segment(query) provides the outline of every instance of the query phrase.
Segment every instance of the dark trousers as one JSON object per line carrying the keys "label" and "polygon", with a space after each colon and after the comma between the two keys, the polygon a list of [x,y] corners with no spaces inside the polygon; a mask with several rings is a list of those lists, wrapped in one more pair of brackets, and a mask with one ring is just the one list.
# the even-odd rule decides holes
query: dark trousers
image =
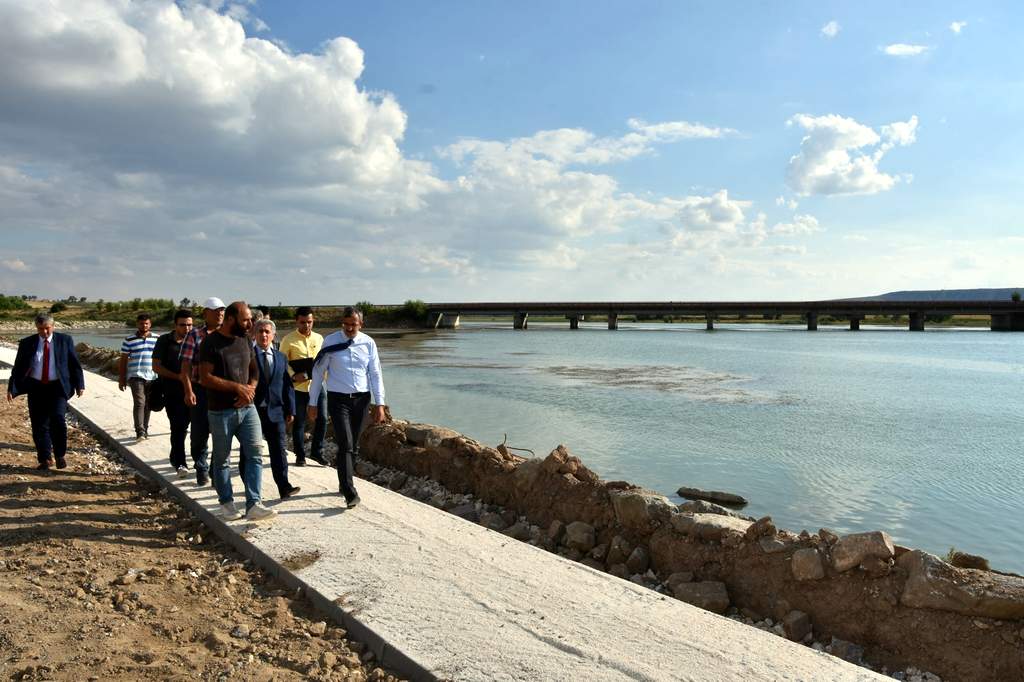
{"label": "dark trousers", "polygon": [[33,379],[28,379],[28,405],[33,438],[39,463],[45,463],[53,456],[60,459],[65,457],[67,446],[67,432],[66,419],[67,399],[60,381],[52,381],[44,384]]}
{"label": "dark trousers", "polygon": [[[288,479],[288,469],[286,445],[286,425],[283,420],[275,421],[269,418],[266,408],[258,407],[257,411],[261,425],[262,433],[267,444],[272,474],[280,495],[284,495],[292,487]],[[244,469],[240,460],[240,473]]]}
{"label": "dark trousers", "polygon": [[151,412],[150,405],[150,395],[153,382],[139,377],[134,377],[127,380],[133,399],[133,419],[135,431],[137,436],[148,435],[148,431]]}
{"label": "dark trousers", "polygon": [[185,444],[186,435],[191,419],[189,407],[184,404],[183,392],[180,386],[177,390],[169,389],[171,382],[164,382],[165,393],[166,397],[165,409],[171,432],[170,439],[170,463],[174,468],[187,466]]}
{"label": "dark trousers", "polygon": [[[305,444],[306,414],[309,403],[309,392],[295,390],[296,416],[292,425],[292,432],[293,450],[296,454],[297,460],[305,460]],[[322,458],[322,446],[326,433],[327,413],[327,401],[325,392],[321,392],[317,405],[318,413],[315,421],[310,452],[312,459]]]}
{"label": "dark trousers", "polygon": [[190,422],[191,426],[190,443],[191,455],[196,471],[205,473],[209,471],[208,457],[209,453],[208,443],[210,435],[209,418],[208,413],[206,392],[204,388],[193,382],[192,387],[197,400],[196,405],[190,408]]}
{"label": "dark trousers", "polygon": [[340,491],[348,502],[357,496],[353,480],[353,460],[358,454],[358,441],[364,419],[367,413],[371,397],[369,392],[358,394],[347,394],[328,392],[328,409],[338,450],[336,464]]}

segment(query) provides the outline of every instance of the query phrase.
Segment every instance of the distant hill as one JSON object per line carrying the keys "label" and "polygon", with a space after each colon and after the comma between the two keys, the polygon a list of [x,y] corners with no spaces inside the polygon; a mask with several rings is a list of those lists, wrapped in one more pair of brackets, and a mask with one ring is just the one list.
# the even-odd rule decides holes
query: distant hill
{"label": "distant hill", "polygon": [[853,298],[844,300],[871,301],[893,300],[912,301],[1009,301],[1014,291],[1019,291],[1024,296],[1024,286],[1015,288],[990,288],[968,289],[934,290],[902,291],[892,292],[874,296]]}

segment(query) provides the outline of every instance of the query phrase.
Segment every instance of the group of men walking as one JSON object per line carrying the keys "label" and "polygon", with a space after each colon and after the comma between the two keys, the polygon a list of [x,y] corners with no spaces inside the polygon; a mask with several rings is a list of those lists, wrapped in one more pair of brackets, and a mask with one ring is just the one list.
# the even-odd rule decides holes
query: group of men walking
{"label": "group of men walking", "polygon": [[[328,415],[331,420],[338,449],[336,463],[340,491],[350,509],[361,502],[353,481],[353,460],[358,452],[358,439],[367,413],[377,424],[385,419],[384,390],[376,343],[362,331],[362,313],[355,307],[344,308],[341,329],[325,338],[312,330],[315,322],[311,307],[299,307],[296,312],[296,330],[286,335],[275,349],[276,325],[272,319],[240,300],[227,305],[214,296],[203,303],[202,326],[194,326],[191,310],[176,311],[173,330],[157,338],[151,333],[150,315],[139,314],[136,333],[124,340],[121,350],[119,388],[132,390],[134,430],[138,439],[149,438],[149,420],[156,396],[162,396],[170,428],[170,462],[180,478],[188,476],[185,443],[188,433],[197,486],[205,486],[212,480],[225,521],[244,516],[234,502],[229,457],[233,440],[239,441],[239,471],[245,493],[245,518],[256,521],[270,519],[277,513],[264,505],[261,490],[263,464],[261,438],[266,441],[274,481],[283,500],[300,492],[288,479],[287,430],[290,425],[296,466],[305,466],[307,459],[327,466],[322,453]],[[70,336],[54,333],[52,316],[41,315],[36,318],[37,334],[21,341],[8,390],[8,400],[27,392],[40,469],[66,466],[66,431],[64,415],[68,398],[84,391],[84,376]],[[310,451],[306,454],[305,431],[307,417],[314,423]]]}

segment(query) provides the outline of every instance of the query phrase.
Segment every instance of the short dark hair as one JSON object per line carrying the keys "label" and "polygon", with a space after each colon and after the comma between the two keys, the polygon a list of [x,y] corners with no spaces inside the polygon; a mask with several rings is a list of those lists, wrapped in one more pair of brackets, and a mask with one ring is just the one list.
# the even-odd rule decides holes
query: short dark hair
{"label": "short dark hair", "polygon": [[341,318],[356,317],[361,321],[363,318],[363,312],[358,307],[352,306],[345,306],[342,311]]}
{"label": "short dark hair", "polygon": [[241,309],[250,306],[244,301],[235,301],[226,307],[224,315],[225,315],[225,319],[229,316],[237,320]]}
{"label": "short dark hair", "polygon": [[136,318],[137,322],[146,321],[151,321],[151,315],[148,313],[139,313]]}
{"label": "short dark hair", "polygon": [[313,309],[309,306],[300,306],[296,309],[295,314],[296,318],[301,317],[313,314]]}
{"label": "short dark hair", "polygon": [[176,324],[178,320],[186,318],[192,318],[193,314],[191,310],[184,309],[180,309],[175,312],[174,317],[174,321]]}

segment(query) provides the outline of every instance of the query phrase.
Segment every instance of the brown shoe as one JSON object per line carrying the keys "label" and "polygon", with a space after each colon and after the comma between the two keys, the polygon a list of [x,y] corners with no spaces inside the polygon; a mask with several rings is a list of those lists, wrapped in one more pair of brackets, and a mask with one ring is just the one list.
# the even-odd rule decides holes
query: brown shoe
{"label": "brown shoe", "polygon": [[67,468],[67,463],[65,458],[61,457],[56,459],[56,469],[63,469]]}

